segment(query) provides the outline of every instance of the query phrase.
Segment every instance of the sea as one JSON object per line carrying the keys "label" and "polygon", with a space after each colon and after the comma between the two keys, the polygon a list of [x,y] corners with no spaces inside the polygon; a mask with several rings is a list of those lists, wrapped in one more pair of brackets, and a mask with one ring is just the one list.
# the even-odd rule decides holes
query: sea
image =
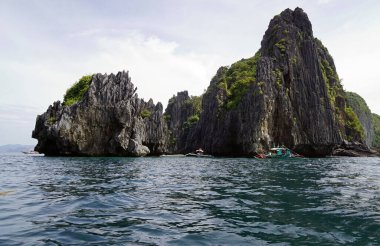
{"label": "sea", "polygon": [[0,245],[278,245],[380,245],[380,158],[263,159],[241,158],[148,157],[132,158],[45,157],[17,154],[0,154]]}

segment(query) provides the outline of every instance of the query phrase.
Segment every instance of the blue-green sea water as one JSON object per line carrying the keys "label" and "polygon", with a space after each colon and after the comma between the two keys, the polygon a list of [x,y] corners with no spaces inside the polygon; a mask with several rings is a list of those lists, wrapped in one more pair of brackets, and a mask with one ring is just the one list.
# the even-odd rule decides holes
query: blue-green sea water
{"label": "blue-green sea water", "polygon": [[380,245],[380,158],[339,158],[272,160],[168,157],[144,158],[79,158],[41,157],[11,154],[0,156],[0,245]]}

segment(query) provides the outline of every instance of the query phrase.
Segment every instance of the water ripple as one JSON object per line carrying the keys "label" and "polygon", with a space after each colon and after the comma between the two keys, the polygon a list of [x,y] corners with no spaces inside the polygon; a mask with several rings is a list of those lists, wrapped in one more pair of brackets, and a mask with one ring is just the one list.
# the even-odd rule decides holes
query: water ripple
{"label": "water ripple", "polygon": [[82,245],[86,244],[171,245],[308,245],[312,244],[333,245],[341,244],[370,245],[380,245],[380,158],[340,158],[284,160],[169,158],[64,158],[34,157],[18,155],[1,155],[0,160],[0,245],[7,245]]}

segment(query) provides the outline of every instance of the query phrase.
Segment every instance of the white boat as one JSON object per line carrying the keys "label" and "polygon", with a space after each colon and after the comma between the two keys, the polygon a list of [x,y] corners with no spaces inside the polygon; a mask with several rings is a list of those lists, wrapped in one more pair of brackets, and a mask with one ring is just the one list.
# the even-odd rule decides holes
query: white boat
{"label": "white boat", "polygon": [[185,155],[187,156],[185,157],[198,157],[209,158],[214,156],[210,155],[209,155],[197,153],[189,153]]}
{"label": "white boat", "polygon": [[30,151],[22,151],[23,154],[30,155],[41,155],[41,156],[45,154],[42,154],[36,151],[32,150]]}

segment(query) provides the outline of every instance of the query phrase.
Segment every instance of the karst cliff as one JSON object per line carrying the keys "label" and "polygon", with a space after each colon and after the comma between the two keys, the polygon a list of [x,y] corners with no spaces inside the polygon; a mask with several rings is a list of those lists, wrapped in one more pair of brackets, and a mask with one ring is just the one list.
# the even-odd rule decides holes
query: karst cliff
{"label": "karst cliff", "polygon": [[119,72],[118,74],[104,75],[98,74],[91,76],[89,87],[81,100],[71,106],[67,106],[58,101],[51,105],[45,113],[37,117],[36,125],[31,137],[38,139],[38,143],[35,150],[48,155],[73,155],[96,156],[143,156],[149,154],[156,155],[167,152],[167,143],[166,139],[167,127],[163,117],[163,107],[161,103],[154,105],[152,101],[145,102],[137,96],[135,88],[127,72]]}
{"label": "karst cliff", "polygon": [[107,155],[129,156],[158,155],[164,153],[186,153],[200,147],[204,149],[210,154],[221,156],[252,156],[256,153],[265,151],[274,146],[284,145],[306,156],[324,156],[332,154],[337,147],[344,148],[343,143],[359,143],[365,145],[374,138],[371,125],[364,122],[368,120],[368,115],[360,114],[348,97],[343,89],[331,55],[322,42],[313,36],[312,26],[305,12],[300,7],[293,10],[287,9],[272,19],[261,43],[261,47],[251,58],[243,59],[229,66],[220,67],[211,81],[205,93],[200,96],[189,96],[186,91],[180,92],[171,98],[165,111],[160,103],[154,105],[152,101],[145,102],[137,96],[135,88],[126,72],[108,75],[95,74],[91,77],[88,88],[78,102],[68,106],[57,101],[43,114],[37,117],[36,126],[32,136],[38,140],[37,151],[50,155],[86,155],[90,156]]}

